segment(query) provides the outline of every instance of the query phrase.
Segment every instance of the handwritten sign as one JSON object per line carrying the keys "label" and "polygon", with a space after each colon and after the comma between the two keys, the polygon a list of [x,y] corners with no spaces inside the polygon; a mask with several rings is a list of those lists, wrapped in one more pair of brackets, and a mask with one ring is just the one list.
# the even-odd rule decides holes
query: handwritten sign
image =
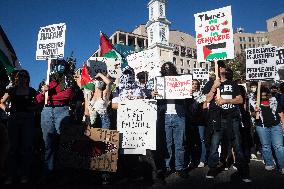
{"label": "handwritten sign", "polygon": [[200,89],[202,90],[207,82],[209,81],[209,74],[208,69],[204,68],[193,68],[193,79],[197,79],[199,81],[200,85]]}
{"label": "handwritten sign", "polygon": [[133,68],[136,74],[143,71],[147,71],[149,74],[149,79],[153,78],[160,75],[161,66],[160,65],[160,57],[158,51],[155,49],[151,49],[147,50],[132,54],[128,56],[127,55],[127,59],[129,66]]}
{"label": "handwritten sign", "polygon": [[277,80],[284,80],[284,48],[282,47],[283,48],[278,48],[276,52],[276,57],[277,73],[278,73],[276,79]]}
{"label": "handwritten sign", "polygon": [[117,129],[122,135],[121,148],[129,150],[125,150],[125,153],[130,154],[134,154],[134,152],[141,154],[145,153],[146,149],[156,150],[156,132],[157,110],[157,105],[155,100],[137,99],[139,100],[131,100],[125,101],[119,104],[117,112],[118,116],[117,117]]}
{"label": "handwritten sign", "polygon": [[233,32],[232,23],[231,6],[227,6],[222,8],[200,13],[194,14],[195,20],[196,41],[197,47],[197,58],[198,62],[204,62],[209,60],[220,59],[234,59],[234,53]]}
{"label": "handwritten sign", "polygon": [[276,47],[274,46],[263,46],[265,47],[252,48],[246,49],[246,80],[273,80],[275,79],[277,74],[276,65]]}
{"label": "handwritten sign", "polygon": [[65,35],[66,28],[66,24],[65,23],[61,23],[59,24],[55,24],[44,27],[41,27],[39,32],[38,35],[37,47],[36,54],[36,60],[41,60],[52,59],[63,58],[64,56]]}
{"label": "handwritten sign", "polygon": [[121,74],[121,60],[112,58],[98,57],[92,57],[87,61],[87,65],[89,68],[89,73],[91,77],[97,76],[96,75],[97,73],[101,73],[105,74],[108,73],[111,77],[115,78],[119,78]]}
{"label": "handwritten sign", "polygon": [[156,90],[158,93],[157,99],[181,99],[190,98],[192,97],[191,93],[192,89],[192,75],[182,75],[180,76],[170,76],[160,77],[156,77]]}
{"label": "handwritten sign", "polygon": [[111,130],[98,128],[88,128],[84,131],[78,127],[77,129],[72,126],[72,129],[67,132],[63,132],[60,142],[59,153],[59,165],[65,167],[71,167],[75,168],[101,171],[116,172],[117,168],[117,164],[119,143],[119,132],[115,130]]}

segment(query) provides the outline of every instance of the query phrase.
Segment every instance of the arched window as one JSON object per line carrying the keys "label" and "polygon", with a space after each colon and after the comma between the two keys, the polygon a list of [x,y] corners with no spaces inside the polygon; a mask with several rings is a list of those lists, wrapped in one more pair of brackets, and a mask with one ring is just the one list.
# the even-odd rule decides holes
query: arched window
{"label": "arched window", "polygon": [[277,22],[275,21],[273,21],[273,24],[272,24],[275,29],[277,26]]}

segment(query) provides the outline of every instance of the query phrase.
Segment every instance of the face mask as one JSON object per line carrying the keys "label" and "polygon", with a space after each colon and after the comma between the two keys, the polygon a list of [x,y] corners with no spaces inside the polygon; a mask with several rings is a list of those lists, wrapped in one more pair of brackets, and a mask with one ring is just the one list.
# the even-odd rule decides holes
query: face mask
{"label": "face mask", "polygon": [[58,65],[56,65],[54,69],[55,71],[55,72],[59,73],[63,73],[65,69],[65,66],[60,64]]}
{"label": "face mask", "polygon": [[258,87],[251,87],[251,90],[254,94],[256,92],[257,88]]}
{"label": "face mask", "polygon": [[101,89],[104,87],[104,82],[102,81],[96,80],[95,83],[95,87]]}

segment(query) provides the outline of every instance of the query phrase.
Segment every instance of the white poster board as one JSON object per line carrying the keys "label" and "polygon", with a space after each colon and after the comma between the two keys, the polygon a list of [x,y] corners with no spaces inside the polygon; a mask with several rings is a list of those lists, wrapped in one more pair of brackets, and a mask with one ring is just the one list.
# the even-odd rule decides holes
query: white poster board
{"label": "white poster board", "polygon": [[199,81],[200,85],[200,90],[202,90],[207,82],[209,81],[209,74],[208,69],[204,68],[193,68],[193,79],[197,79]]}
{"label": "white poster board", "polygon": [[233,34],[232,21],[231,6],[221,8],[201,13],[194,14],[195,20],[196,41],[197,49],[197,58],[198,62],[203,62],[212,60],[217,59],[234,59],[234,51]]}
{"label": "white poster board", "polygon": [[153,78],[157,76],[160,76],[161,65],[160,64],[160,57],[158,51],[155,49],[151,49],[147,50],[132,54],[127,56],[128,65],[132,68],[134,69],[135,73],[136,74],[140,72],[144,71],[148,72],[149,76],[149,79]]}
{"label": "white poster board", "polygon": [[191,95],[192,87],[192,75],[182,75],[180,76],[170,76],[160,77],[156,77],[156,91],[158,92],[158,96],[157,94],[156,99],[181,99],[192,98],[192,93]]}
{"label": "white poster board", "polygon": [[278,48],[276,52],[276,59],[277,71],[277,75],[276,80],[278,80],[283,81],[284,79],[284,47],[280,47],[282,48]]}
{"label": "white poster board", "polygon": [[51,59],[64,58],[64,53],[65,37],[66,25],[65,23],[61,23],[59,24],[55,24],[44,27],[41,27],[39,32],[38,35],[37,47],[36,54],[36,60],[44,60]]}
{"label": "white poster board", "polygon": [[110,58],[102,57],[92,57],[87,61],[87,65],[89,68],[89,73],[91,77],[97,76],[96,75],[97,73],[101,73],[105,74],[108,73],[111,77],[115,78],[119,78],[121,74],[121,60],[119,59]]}
{"label": "white poster board", "polygon": [[252,48],[246,49],[246,80],[275,80],[277,74],[276,61],[276,47],[274,46],[269,45],[269,46],[260,47],[256,48]]}
{"label": "white poster board", "polygon": [[122,135],[121,146],[124,150],[123,152],[127,154],[145,154],[147,149],[156,150],[156,132],[157,110],[157,102],[154,100],[139,99],[135,100],[129,100],[121,102],[118,107],[117,114],[117,129]]}

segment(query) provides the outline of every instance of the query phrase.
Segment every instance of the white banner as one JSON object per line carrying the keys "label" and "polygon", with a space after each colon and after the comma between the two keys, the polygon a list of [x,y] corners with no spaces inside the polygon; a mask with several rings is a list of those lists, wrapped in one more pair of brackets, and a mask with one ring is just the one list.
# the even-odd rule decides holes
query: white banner
{"label": "white banner", "polygon": [[277,71],[277,75],[276,80],[280,80],[283,81],[284,79],[284,47],[280,48],[278,48],[276,52],[276,59]]}
{"label": "white banner", "polygon": [[193,68],[193,79],[197,79],[199,81],[200,85],[200,90],[202,90],[207,82],[209,81],[209,74],[208,69],[204,68]]}
{"label": "white banner", "polygon": [[104,74],[108,73],[111,77],[115,78],[119,78],[121,74],[121,60],[112,58],[100,57],[92,57],[87,61],[87,65],[89,68],[89,73],[91,77],[97,76],[95,75],[98,73],[104,73]]}
{"label": "white banner", "polygon": [[191,92],[192,90],[192,75],[182,75],[180,76],[170,76],[160,77],[156,77],[156,91],[158,92],[157,99],[180,99],[191,98],[192,96]]}
{"label": "white banner", "polygon": [[41,27],[39,32],[38,35],[37,47],[36,54],[36,60],[44,60],[51,59],[64,58],[64,53],[65,37],[66,25],[65,23],[61,23],[59,24],[55,24],[44,27]]}
{"label": "white banner", "polygon": [[276,47],[274,46],[269,46],[271,45],[267,46],[255,48],[252,48],[246,49],[246,80],[275,80],[275,79],[277,75],[276,64]]}
{"label": "white banner", "polygon": [[119,104],[117,112],[117,129],[122,135],[121,148],[125,149],[123,153],[132,154],[142,154],[146,153],[146,149],[156,150],[156,132],[157,110],[157,102],[154,100],[137,99],[139,100],[130,100],[122,102]]}
{"label": "white banner", "polygon": [[220,59],[234,59],[234,51],[233,34],[232,21],[231,6],[221,8],[201,13],[194,14],[195,20],[196,41],[197,47],[197,58],[198,62],[204,62],[209,60]]}

